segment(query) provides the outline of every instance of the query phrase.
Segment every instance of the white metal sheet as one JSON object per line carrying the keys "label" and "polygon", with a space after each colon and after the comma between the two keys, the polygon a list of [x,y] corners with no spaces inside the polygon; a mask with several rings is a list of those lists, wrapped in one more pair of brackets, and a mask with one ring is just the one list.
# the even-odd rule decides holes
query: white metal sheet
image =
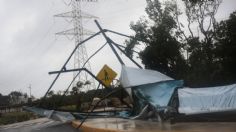
{"label": "white metal sheet", "polygon": [[174,80],[173,79],[157,71],[144,69],[133,68],[124,66],[122,68],[120,80],[123,87],[127,88],[131,87],[136,86],[147,84],[159,82],[163,81],[172,80]]}

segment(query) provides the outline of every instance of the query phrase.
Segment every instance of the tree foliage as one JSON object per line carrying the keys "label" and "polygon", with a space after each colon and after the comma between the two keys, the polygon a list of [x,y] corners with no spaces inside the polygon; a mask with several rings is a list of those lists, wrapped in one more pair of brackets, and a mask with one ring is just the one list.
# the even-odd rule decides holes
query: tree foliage
{"label": "tree foliage", "polygon": [[[235,55],[236,51],[235,46],[235,37],[236,13],[232,13],[229,19],[217,23],[215,16],[222,1],[223,0],[192,0],[166,1],[162,3],[158,0],[146,0],[147,2],[146,12],[148,16],[148,19],[143,17],[135,23],[131,22],[131,29],[135,32],[134,39],[128,40],[126,42],[127,46],[126,51],[132,57],[132,49],[137,45],[141,43],[145,45],[145,49],[138,54],[146,68],[157,70],[176,79],[184,79],[187,85],[195,87],[204,86],[226,84],[236,81],[235,70]],[[185,8],[179,8],[181,3],[183,7]]]}
{"label": "tree foliage", "polygon": [[[182,68],[181,66],[185,65],[184,58],[182,54],[181,53],[181,46],[177,39],[174,36],[173,38],[174,30],[176,27],[176,23],[174,19],[173,20],[173,15],[171,5],[167,6],[166,7],[162,9],[161,7],[161,3],[159,1],[155,1],[147,0],[148,5],[146,9],[147,14],[154,24],[150,26],[148,20],[142,19],[140,19],[137,23],[133,24],[132,22],[131,27],[135,32],[135,39],[140,40],[145,43],[146,47],[140,54],[140,57],[145,65],[145,68],[158,70],[170,76],[174,77],[179,78],[181,74]],[[131,47],[135,45],[133,42]],[[130,44],[128,44],[128,47],[130,47]],[[130,42],[133,40],[129,41]]]}
{"label": "tree foliage", "polygon": [[234,82],[236,77],[236,68],[235,70],[236,64],[236,12],[233,12],[228,20],[225,20],[218,23],[216,30],[216,34],[215,38],[216,42],[215,44],[216,46],[215,55],[219,62],[221,62],[220,65],[221,68],[219,69],[224,70],[220,73],[223,74],[223,75],[221,79],[226,81],[229,82]]}

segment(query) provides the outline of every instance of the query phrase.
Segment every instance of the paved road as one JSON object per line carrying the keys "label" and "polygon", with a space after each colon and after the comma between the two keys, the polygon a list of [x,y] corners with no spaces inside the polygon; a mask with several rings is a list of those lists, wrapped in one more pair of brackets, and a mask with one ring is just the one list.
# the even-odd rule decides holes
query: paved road
{"label": "paved road", "polygon": [[[145,121],[131,120],[116,118],[100,118],[96,119],[88,119],[81,128],[89,132],[93,131],[93,132],[97,131],[101,129],[104,131],[104,129],[107,129],[107,132],[110,130],[115,131],[144,132],[236,132],[236,122],[227,122],[195,123],[181,123],[171,124],[173,125],[163,123],[151,122]],[[56,121],[51,120],[46,118],[41,118],[39,119],[33,120],[4,126],[0,126],[0,132],[78,132],[80,131],[74,128],[73,128],[71,124],[66,124]],[[81,122],[77,121],[73,121],[73,125],[77,126]]]}
{"label": "paved road", "polygon": [[41,119],[32,120],[20,123],[11,124],[11,125],[0,126],[0,132],[78,132],[78,130],[77,130],[70,125],[72,124],[66,124],[56,121],[51,120],[46,118],[39,118]]}
{"label": "paved road", "polygon": [[[171,123],[162,123],[146,121],[136,120],[130,120],[118,118],[98,118],[94,119],[89,119],[82,125],[81,129],[85,132],[102,132],[100,131],[107,132],[236,132],[236,122],[196,122],[169,124]],[[74,126],[78,126],[80,123],[80,121],[74,121],[72,122]]]}

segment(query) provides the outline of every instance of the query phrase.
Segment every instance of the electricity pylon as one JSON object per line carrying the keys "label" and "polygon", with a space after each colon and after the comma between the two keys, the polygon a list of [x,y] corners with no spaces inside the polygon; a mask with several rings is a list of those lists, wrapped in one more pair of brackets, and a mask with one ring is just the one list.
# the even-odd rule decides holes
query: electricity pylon
{"label": "electricity pylon", "polygon": [[[73,28],[60,32],[56,33],[56,35],[60,35],[73,36],[73,37],[75,41],[75,46],[83,40],[84,35],[90,35],[94,32],[92,32],[88,30],[83,27],[83,19],[89,19],[98,18],[88,13],[83,12],[81,8],[81,2],[97,2],[97,0],[71,0],[71,1],[69,5],[70,7],[71,5],[72,11],[67,12],[55,15],[55,17],[60,17],[69,18],[72,20],[73,24]],[[82,45],[78,47],[74,55],[74,68],[82,68],[82,67],[87,60],[88,58],[87,51],[85,45]],[[73,86],[76,86],[78,82],[85,82],[89,80],[90,84],[91,83],[90,87],[95,88],[95,83],[93,78],[89,79],[88,76],[89,75],[85,72],[81,72],[77,78],[76,76],[77,74],[78,73],[74,72],[74,77],[76,77],[75,81],[74,80]],[[91,67],[89,61],[85,67],[91,71]],[[88,88],[85,90],[89,90],[89,86],[85,87]]]}

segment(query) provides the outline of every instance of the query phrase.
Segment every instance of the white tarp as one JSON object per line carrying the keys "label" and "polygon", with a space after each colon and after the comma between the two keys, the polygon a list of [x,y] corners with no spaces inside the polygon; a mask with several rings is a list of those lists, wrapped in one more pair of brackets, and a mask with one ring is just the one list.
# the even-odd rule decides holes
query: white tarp
{"label": "white tarp", "polygon": [[229,111],[236,110],[236,83],[232,85],[222,86],[218,87],[198,88],[188,88],[178,89],[179,105],[179,113],[183,113],[188,115],[195,114],[207,113],[220,112],[224,112]]}
{"label": "white tarp", "polygon": [[122,67],[121,75],[120,77],[120,81],[123,87],[127,88],[131,87],[136,86],[147,84],[159,82],[163,81],[172,80],[174,80],[173,79],[157,71],[151,70],[142,69],[134,68],[123,66]]}

